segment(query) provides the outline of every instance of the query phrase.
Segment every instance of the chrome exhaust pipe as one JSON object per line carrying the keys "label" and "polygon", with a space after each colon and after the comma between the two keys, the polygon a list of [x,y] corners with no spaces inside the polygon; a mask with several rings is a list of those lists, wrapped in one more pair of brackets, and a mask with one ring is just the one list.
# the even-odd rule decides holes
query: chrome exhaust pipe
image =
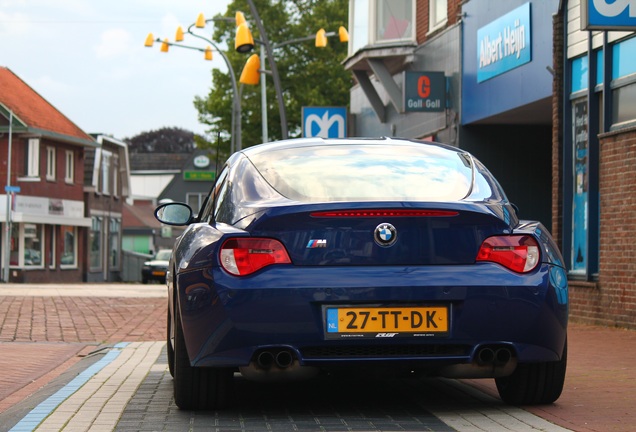
{"label": "chrome exhaust pipe", "polygon": [[293,364],[294,358],[291,352],[290,352],[286,350],[282,350],[277,353],[275,357],[275,362],[278,367],[282,369],[288,368],[289,367]]}
{"label": "chrome exhaust pipe", "polygon": [[512,358],[512,354],[509,349],[505,348],[499,348],[495,353],[495,364],[500,365],[504,365],[508,363],[511,359]]}
{"label": "chrome exhaust pipe", "polygon": [[257,360],[256,362],[259,367],[263,369],[269,369],[274,363],[275,359],[273,354],[269,351],[263,351],[257,356]]}
{"label": "chrome exhaust pipe", "polygon": [[477,354],[477,361],[479,365],[489,364],[493,362],[495,358],[495,352],[490,348],[482,348]]}

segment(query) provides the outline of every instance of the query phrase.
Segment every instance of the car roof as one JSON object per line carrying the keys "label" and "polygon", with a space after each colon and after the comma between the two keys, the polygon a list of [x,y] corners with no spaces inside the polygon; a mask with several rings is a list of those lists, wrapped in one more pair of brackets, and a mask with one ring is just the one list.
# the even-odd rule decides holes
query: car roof
{"label": "car roof", "polygon": [[269,151],[293,148],[318,146],[355,145],[408,145],[417,146],[424,145],[435,146],[446,149],[450,151],[465,153],[466,152],[456,147],[441,143],[429,141],[400,138],[386,137],[371,137],[367,138],[363,137],[349,138],[332,138],[328,139],[317,137],[310,138],[300,138],[277,141],[252,146],[240,151],[247,156],[254,155]]}

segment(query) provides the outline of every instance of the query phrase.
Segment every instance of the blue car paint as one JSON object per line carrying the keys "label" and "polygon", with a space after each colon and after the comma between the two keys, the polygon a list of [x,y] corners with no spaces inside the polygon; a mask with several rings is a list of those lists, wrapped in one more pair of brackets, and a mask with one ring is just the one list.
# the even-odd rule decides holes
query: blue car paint
{"label": "blue car paint", "polygon": [[[229,367],[244,366],[253,361],[254,353],[265,347],[287,347],[295,351],[301,365],[355,364],[380,361],[391,362],[413,361],[421,367],[472,362],[478,348],[485,345],[500,344],[510,346],[520,362],[545,362],[558,360],[565,346],[568,313],[567,282],[562,257],[546,229],[538,222],[519,221],[513,208],[502,196],[487,198],[469,195],[466,201],[449,203],[337,203],[311,204],[291,202],[271,192],[260,177],[247,184],[235,183],[230,185],[235,191],[228,216],[233,224],[196,223],[189,226],[176,244],[173,259],[174,273],[169,274],[168,283],[170,294],[176,289],[175,304],[180,310],[187,348],[192,365]],[[226,238],[252,235],[279,238],[291,250],[292,262],[303,261],[297,245],[307,246],[307,239],[327,237],[328,224],[324,225],[325,234],[320,233],[320,220],[307,225],[307,215],[286,218],[290,214],[328,209],[397,208],[402,206],[466,211],[466,222],[484,220],[484,228],[474,235],[481,240],[490,235],[525,234],[533,236],[541,246],[542,264],[528,274],[520,275],[493,263],[474,263],[474,251],[452,258],[458,261],[449,265],[434,263],[419,265],[412,263],[396,265],[376,254],[369,254],[367,262],[343,265],[309,260],[300,265],[272,265],[246,277],[231,276],[220,267],[218,249]],[[448,335],[428,338],[326,340],[325,305],[407,305],[449,305],[451,327]],[[350,359],[322,358],[303,355],[311,348],[346,344],[362,346],[374,344],[465,346],[461,353],[430,357],[370,357]],[[245,158],[235,154],[231,160],[235,169],[254,170]],[[375,222],[348,220],[352,227],[357,225],[368,232]],[[497,181],[487,175],[481,189],[497,189]],[[400,238],[409,240],[407,227]],[[318,248],[303,253],[327,252]],[[473,262],[464,262],[467,256],[473,256]]]}

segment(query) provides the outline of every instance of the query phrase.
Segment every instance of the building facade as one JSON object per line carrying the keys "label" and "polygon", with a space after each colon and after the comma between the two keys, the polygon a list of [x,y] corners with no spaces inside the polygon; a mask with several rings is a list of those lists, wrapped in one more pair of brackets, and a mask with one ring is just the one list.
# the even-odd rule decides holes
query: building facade
{"label": "building facade", "polygon": [[123,207],[126,200],[130,194],[130,173],[128,157],[127,144],[110,136],[99,134],[93,134],[99,147],[87,149],[85,157],[84,188],[84,196],[87,212],[87,216],[92,221],[88,231],[86,248],[87,254],[86,281],[93,282],[106,282],[121,281],[122,261]]}
{"label": "building facade", "polygon": [[562,1],[554,21],[555,46],[554,61],[557,80],[555,84],[554,109],[553,208],[554,229],[569,267],[570,283],[571,314],[576,320],[603,325],[636,328],[636,272],[634,268],[635,251],[631,244],[631,235],[636,229],[636,201],[633,191],[636,181],[636,38],[632,30],[636,29],[636,7],[628,2],[570,0]]}
{"label": "building facade", "polygon": [[83,194],[84,160],[87,149],[98,147],[96,141],[69,120],[10,70],[0,66],[0,152],[3,162],[0,169],[0,177],[8,180],[4,190],[5,194],[0,196],[0,220],[2,224],[1,252],[3,281],[34,283],[50,282],[82,282],[85,274],[85,248],[87,231],[91,224],[91,219],[85,216],[85,206]]}

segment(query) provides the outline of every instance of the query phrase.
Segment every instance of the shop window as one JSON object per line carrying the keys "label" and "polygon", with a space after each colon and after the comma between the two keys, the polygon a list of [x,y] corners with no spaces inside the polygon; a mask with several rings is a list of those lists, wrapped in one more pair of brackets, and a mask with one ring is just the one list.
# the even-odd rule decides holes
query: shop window
{"label": "shop window", "polygon": [[47,250],[48,264],[49,268],[55,268],[56,253],[55,230],[55,226],[49,226],[47,230],[46,229],[47,235]]}
{"label": "shop window", "polygon": [[20,266],[19,258],[20,244],[19,229],[19,225],[15,223],[11,225],[10,246],[10,266],[16,266],[16,267]]}
{"label": "shop window", "polygon": [[102,218],[93,216],[91,219],[92,220],[91,229],[89,233],[89,265],[91,270],[97,270],[101,269],[102,265]]}
{"label": "shop window", "polygon": [[46,151],[47,156],[46,161],[46,180],[55,180],[56,176],[56,151],[55,147],[47,146]]}
{"label": "shop window", "polygon": [[43,230],[42,225],[24,223],[23,225],[24,235],[24,247],[23,251],[24,267],[36,267],[40,268],[43,267]]}
{"label": "shop window", "polygon": [[415,40],[415,0],[350,0],[349,7],[349,28],[350,32],[349,47],[349,56],[366,46],[385,43],[393,43],[401,41],[411,42]]}
{"label": "shop window", "polygon": [[588,216],[589,198],[588,193],[589,185],[588,160],[589,156],[588,145],[588,107],[587,98],[572,101],[572,112],[573,160],[574,164],[573,171],[574,176],[572,196],[572,242],[570,256],[570,269],[573,274],[586,274],[588,265]]}
{"label": "shop window", "polygon": [[120,256],[120,239],[121,219],[110,219],[109,235],[109,239],[110,253],[109,252],[110,268],[115,269],[119,268]]}
{"label": "shop window", "polygon": [[70,226],[61,226],[60,229],[63,244],[62,255],[60,259],[60,263],[62,268],[77,268],[77,242],[76,227]]}
{"label": "shop window", "polygon": [[65,183],[74,183],[74,172],[75,174],[74,165],[74,152],[69,150],[65,151]]}
{"label": "shop window", "polygon": [[429,0],[429,32],[435,31],[439,28],[443,27],[447,22],[447,0]]}

